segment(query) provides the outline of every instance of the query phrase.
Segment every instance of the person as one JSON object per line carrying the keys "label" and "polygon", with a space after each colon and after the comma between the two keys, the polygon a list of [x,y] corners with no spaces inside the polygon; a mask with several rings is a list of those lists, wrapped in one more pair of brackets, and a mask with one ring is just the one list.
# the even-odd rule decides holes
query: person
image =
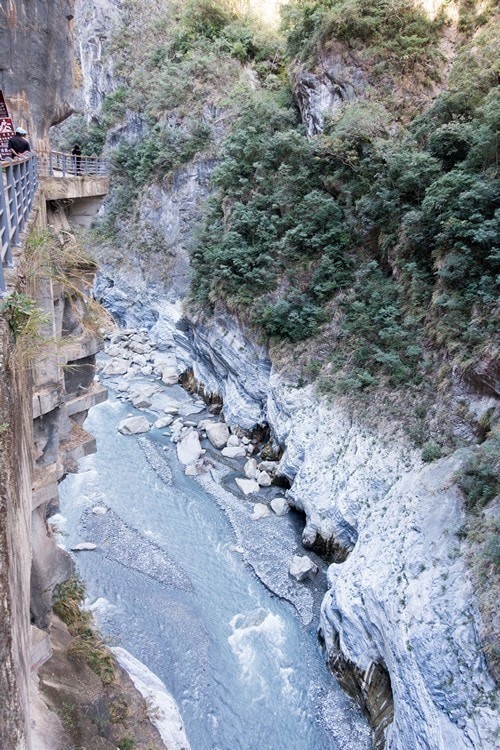
{"label": "person", "polygon": [[74,157],[75,167],[75,172],[78,176],[81,172],[81,150],[80,145],[77,143],[75,143],[71,153]]}
{"label": "person", "polygon": [[8,148],[13,159],[14,158],[18,157],[27,152],[31,151],[30,145],[28,141],[25,136],[27,135],[27,131],[21,127],[17,127],[14,135],[8,141]]}

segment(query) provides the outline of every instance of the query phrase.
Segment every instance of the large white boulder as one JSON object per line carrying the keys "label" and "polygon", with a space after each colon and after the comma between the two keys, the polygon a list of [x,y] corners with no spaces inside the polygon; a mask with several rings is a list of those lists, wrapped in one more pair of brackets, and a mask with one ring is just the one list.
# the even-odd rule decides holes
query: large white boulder
{"label": "large white boulder", "polygon": [[290,506],[286,498],[282,497],[276,497],[271,501],[270,505],[275,514],[279,516],[282,516],[288,513],[290,509]]}
{"label": "large white boulder", "polygon": [[265,471],[259,471],[261,472],[257,472],[256,477],[255,477],[260,486],[264,487],[268,487],[271,486],[272,482],[271,476]]}
{"label": "large white boulder", "polygon": [[154,427],[157,429],[162,429],[166,427],[171,425],[174,419],[172,415],[168,415],[160,418],[154,422]]}
{"label": "large white boulder", "polygon": [[296,555],[291,558],[289,569],[289,574],[298,581],[303,581],[307,579],[313,579],[316,575],[318,571],[317,565],[306,555],[302,556]]}
{"label": "large white boulder", "polygon": [[258,492],[260,488],[258,484],[255,480],[241,478],[237,477],[235,481],[240,490],[246,495],[252,494]]}
{"label": "large white boulder", "polygon": [[123,435],[138,434],[149,431],[151,426],[149,420],[144,416],[132,416],[134,417],[129,417],[123,420],[119,423],[118,429]]}
{"label": "large white boulder", "polygon": [[177,444],[177,453],[179,461],[185,466],[195,462],[202,456],[204,452],[201,446],[198,432],[194,430],[190,430]]}
{"label": "large white boulder", "polygon": [[129,364],[126,360],[122,359],[117,359],[109,362],[105,365],[102,371],[102,376],[107,376],[124,375],[128,370]]}
{"label": "large white boulder", "polygon": [[178,371],[176,365],[171,365],[162,368],[162,376],[161,374],[162,382],[166,385],[174,385],[178,383],[179,377]]}
{"label": "large white boulder", "polygon": [[204,420],[207,437],[213,446],[218,449],[224,448],[230,436],[228,427],[225,423],[219,422],[215,422],[215,423]]}
{"label": "large white boulder", "polygon": [[244,473],[246,478],[251,479],[256,479],[257,473],[257,462],[253,457],[247,460],[244,466]]}
{"label": "large white boulder", "polygon": [[230,458],[242,458],[246,456],[246,452],[244,447],[240,446],[231,446],[223,448],[221,452],[223,456]]}

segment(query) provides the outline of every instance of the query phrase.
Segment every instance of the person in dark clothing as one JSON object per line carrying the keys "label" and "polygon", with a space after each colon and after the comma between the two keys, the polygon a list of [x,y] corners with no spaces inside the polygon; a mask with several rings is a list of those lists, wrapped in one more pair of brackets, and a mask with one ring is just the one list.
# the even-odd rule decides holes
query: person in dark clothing
{"label": "person in dark clothing", "polygon": [[81,149],[79,144],[75,144],[71,152],[74,158],[75,166],[75,172],[77,175],[81,174]]}
{"label": "person in dark clothing", "polygon": [[8,142],[8,148],[13,158],[20,156],[25,153],[31,151],[29,142],[25,137],[27,133],[23,128],[19,127],[15,130],[15,135],[10,138]]}

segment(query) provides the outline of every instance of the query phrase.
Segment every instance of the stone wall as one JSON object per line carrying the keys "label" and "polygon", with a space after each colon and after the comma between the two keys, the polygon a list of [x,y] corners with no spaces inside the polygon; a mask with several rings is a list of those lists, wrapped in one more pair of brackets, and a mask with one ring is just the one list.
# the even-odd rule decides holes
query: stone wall
{"label": "stone wall", "polygon": [[23,125],[28,131],[32,144],[39,150],[48,148],[48,127],[63,120],[71,113],[73,105],[73,50],[72,21],[74,10],[74,0],[4,0],[0,5],[0,87],[3,91],[10,112],[16,124]]}
{"label": "stone wall", "polygon": [[[95,450],[95,440],[82,427],[88,408],[106,398],[106,389],[94,382],[95,356],[101,345],[101,339],[93,330],[85,327],[86,308],[85,293],[93,282],[93,269],[86,267],[66,279],[48,274],[36,254],[45,252],[40,232],[51,222],[60,226],[65,222],[47,215],[45,195],[40,191],[25,241],[37,246],[27,264],[25,257],[25,245],[17,250],[14,268],[7,275],[8,292],[16,291],[33,297],[43,314],[36,338],[29,340],[11,331],[5,315],[0,316],[0,571],[0,748],[11,750],[31,747],[29,695],[30,675],[51,653],[47,632],[54,586],[71,576],[74,567],[70,556],[56,545],[47,520],[58,504],[58,484],[67,472],[76,471],[79,458]],[[66,223],[62,241],[67,241],[70,226]]]}

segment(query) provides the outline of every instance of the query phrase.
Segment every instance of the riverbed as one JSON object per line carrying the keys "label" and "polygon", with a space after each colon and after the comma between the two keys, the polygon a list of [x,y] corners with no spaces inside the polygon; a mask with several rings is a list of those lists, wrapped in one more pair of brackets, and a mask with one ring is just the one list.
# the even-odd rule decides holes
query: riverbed
{"label": "riverbed", "polygon": [[[78,571],[84,580],[98,626],[110,643],[127,649],[162,680],[179,705],[192,750],[363,750],[371,746],[367,726],[359,711],[327,671],[316,637],[318,595],[325,587],[323,570],[313,585],[296,582],[289,577],[283,562],[299,544],[297,522],[292,516],[252,521],[240,509],[242,501],[217,484],[227,470],[217,467],[200,481],[185,475],[167,431],[153,430],[145,436],[126,436],[117,432],[117,424],[131,412],[130,406],[117,400],[111,391],[109,401],[92,409],[84,427],[97,437],[97,453],[80,461],[80,474],[67,476],[60,489],[65,547],[84,541],[97,544],[96,550],[76,554]],[[276,572],[276,588],[271,583]]]}

